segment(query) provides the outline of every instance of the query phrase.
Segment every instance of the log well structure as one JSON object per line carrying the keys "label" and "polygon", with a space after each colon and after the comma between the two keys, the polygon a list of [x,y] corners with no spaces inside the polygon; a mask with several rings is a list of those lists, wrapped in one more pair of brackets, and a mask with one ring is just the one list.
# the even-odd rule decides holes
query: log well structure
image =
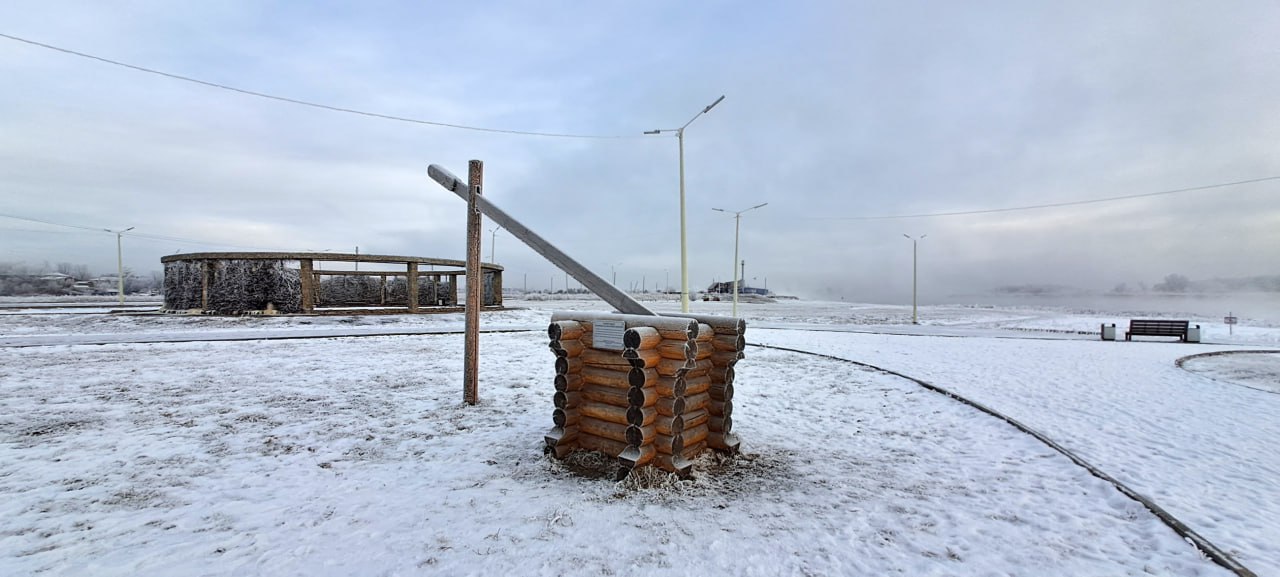
{"label": "log well structure", "polygon": [[561,459],[576,451],[598,451],[618,459],[618,480],[638,467],[653,466],[684,476],[691,474],[692,461],[708,449],[735,454],[741,444],[732,431],[734,365],[744,356],[746,323],[741,318],[667,313],[661,317],[595,274],[480,194],[478,171],[480,161],[471,161],[468,181],[463,181],[444,168],[433,164],[427,168],[430,178],[468,202],[468,210],[485,215],[615,308],[620,313],[557,312],[548,328],[549,346],[555,356],[553,428],[544,436],[546,451]]}
{"label": "log well structure", "polygon": [[[555,359],[553,427],[545,436],[547,450],[561,459],[578,450],[597,451],[618,459],[618,480],[638,467],[653,466],[688,477],[694,460],[707,449],[728,453],[737,453],[740,443],[732,431],[734,365],[742,358],[745,345],[745,323],[742,319],[696,315],[649,316],[575,312],[555,312],[547,332]],[[604,326],[623,328],[621,343],[601,335]]]}
{"label": "log well structure", "polygon": [[[404,256],[317,252],[220,252],[176,254],[163,257],[166,312],[213,314],[334,314],[455,312],[460,310],[458,295],[461,280],[466,280],[465,262],[460,260]],[[482,307],[502,307],[502,266],[481,262]],[[345,264],[365,265],[366,270],[340,270]],[[327,271],[322,265],[332,263]]]}

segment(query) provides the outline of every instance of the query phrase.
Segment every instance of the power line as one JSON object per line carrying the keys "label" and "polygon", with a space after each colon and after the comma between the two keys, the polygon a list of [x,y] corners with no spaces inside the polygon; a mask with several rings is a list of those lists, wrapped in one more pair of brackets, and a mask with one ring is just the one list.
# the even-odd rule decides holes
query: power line
{"label": "power line", "polygon": [[246,95],[325,110],[409,123],[481,132],[546,137],[588,139],[617,139],[642,138],[644,135],[602,135],[525,131],[480,127],[411,118],[335,106],[264,93],[208,81],[127,63],[6,34],[0,32],[0,37],[35,46],[133,70],[238,93]]}
{"label": "power line", "polygon": [[28,229],[20,228],[0,227],[0,232],[17,232],[28,233],[51,234],[85,234],[89,231],[80,232],[57,230],[50,230]]}
{"label": "power line", "polygon": [[[180,237],[136,232],[123,232],[123,236],[145,240],[185,243],[206,246],[237,248],[261,251],[271,250],[261,247],[249,246],[205,241]],[[62,223],[4,213],[0,213],[0,217],[55,226],[87,231],[95,233],[117,234],[102,227],[90,227],[72,224]],[[30,232],[58,232],[56,231],[26,231]],[[1,230],[19,230],[17,229],[0,229]]]}
{"label": "power line", "polygon": [[804,216],[795,218],[819,220],[889,220],[957,216],[985,214],[1032,210],[1102,203],[1214,189],[1269,181],[1280,180],[1280,175],[1259,178],[1208,185],[1137,194],[1085,200],[1013,207],[947,212],[897,215],[857,216]]}
{"label": "power line", "polygon": [[100,227],[91,227],[53,222],[34,218],[2,213],[0,213],[0,217],[55,226],[78,229],[95,232],[102,232],[105,230]]}

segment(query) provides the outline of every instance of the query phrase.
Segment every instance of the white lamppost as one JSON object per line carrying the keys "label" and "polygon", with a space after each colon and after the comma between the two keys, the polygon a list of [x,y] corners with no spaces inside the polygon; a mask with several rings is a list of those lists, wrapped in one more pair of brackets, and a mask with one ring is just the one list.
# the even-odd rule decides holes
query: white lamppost
{"label": "white lamppost", "polygon": [[118,296],[120,305],[124,305],[124,287],[123,276],[122,253],[122,236],[124,233],[134,229],[136,227],[130,227],[119,231],[108,229],[102,229],[110,233],[116,234],[117,238],[118,275]]}
{"label": "white lamppost", "polygon": [[722,95],[712,103],[706,107],[682,126],[675,129],[657,129],[645,132],[645,134],[657,134],[675,132],[679,143],[680,236],[681,268],[681,310],[685,313],[689,312],[689,295],[686,233],[684,159],[684,141],[683,137],[685,129],[700,116],[708,112],[723,100],[726,96]]}
{"label": "white lamppost", "polygon": [[496,245],[496,234],[502,227],[497,227],[490,230],[491,234],[491,242],[490,263],[496,263],[495,257]]}
{"label": "white lamppost", "polygon": [[714,208],[711,210],[734,214],[735,222],[734,260],[731,268],[733,279],[733,299],[732,316],[737,317],[738,293],[739,293],[738,254],[740,219],[741,215],[745,212],[759,208],[767,205],[769,203],[764,203],[739,211],[730,211],[718,208]]}
{"label": "white lamppost", "polygon": [[922,235],[918,238],[914,238],[904,233],[903,236],[911,240],[913,244],[913,315],[912,319],[913,324],[918,324],[917,303],[917,299],[918,245],[918,241],[927,237],[927,235]]}

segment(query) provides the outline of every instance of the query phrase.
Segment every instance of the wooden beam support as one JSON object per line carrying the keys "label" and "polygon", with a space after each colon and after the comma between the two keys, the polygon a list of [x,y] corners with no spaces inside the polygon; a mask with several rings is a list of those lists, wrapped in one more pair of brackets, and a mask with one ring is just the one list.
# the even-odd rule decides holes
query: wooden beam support
{"label": "wooden beam support", "polygon": [[418,292],[418,263],[410,261],[407,265],[407,300],[409,312],[414,313],[418,312],[419,308]]}
{"label": "wooden beam support", "polygon": [[299,276],[301,292],[301,304],[302,312],[306,314],[313,314],[315,306],[315,277],[313,267],[313,261],[310,259],[304,259],[300,261],[300,269]]}

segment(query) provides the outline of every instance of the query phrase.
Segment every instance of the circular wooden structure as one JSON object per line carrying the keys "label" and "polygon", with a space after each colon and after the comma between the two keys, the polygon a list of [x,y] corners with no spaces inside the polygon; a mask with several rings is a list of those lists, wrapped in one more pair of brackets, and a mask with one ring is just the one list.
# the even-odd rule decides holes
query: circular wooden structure
{"label": "circular wooden structure", "polygon": [[[164,267],[165,311],[206,314],[326,314],[453,312],[460,310],[458,295],[461,280],[466,281],[465,261],[459,260],[408,256],[319,252],[207,252],[168,255],[160,259]],[[502,266],[481,262],[482,307],[502,307]]]}

